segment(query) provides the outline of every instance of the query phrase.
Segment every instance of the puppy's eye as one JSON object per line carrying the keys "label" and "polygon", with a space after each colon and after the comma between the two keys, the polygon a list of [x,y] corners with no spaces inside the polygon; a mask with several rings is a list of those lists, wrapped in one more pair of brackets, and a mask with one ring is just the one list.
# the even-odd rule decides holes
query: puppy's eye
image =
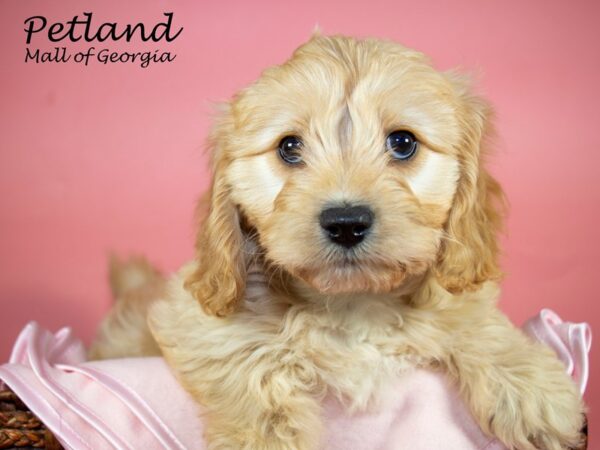
{"label": "puppy's eye", "polygon": [[401,130],[392,132],[387,138],[386,143],[386,147],[394,159],[401,160],[406,160],[412,157],[416,153],[418,146],[418,142],[415,137],[411,132]]}
{"label": "puppy's eye", "polygon": [[278,152],[281,158],[287,163],[291,165],[296,165],[302,163],[302,157],[301,152],[303,144],[300,138],[296,136],[285,136],[280,142],[278,146]]}

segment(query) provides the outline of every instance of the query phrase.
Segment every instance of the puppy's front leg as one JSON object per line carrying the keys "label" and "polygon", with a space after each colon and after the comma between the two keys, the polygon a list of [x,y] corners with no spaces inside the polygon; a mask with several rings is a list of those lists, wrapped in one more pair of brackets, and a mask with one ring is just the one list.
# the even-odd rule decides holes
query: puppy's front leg
{"label": "puppy's front leg", "polygon": [[249,315],[237,314],[223,320],[204,315],[198,306],[182,300],[156,303],[152,311],[150,325],[165,357],[184,387],[203,407],[203,419],[208,450],[310,450],[316,448],[320,435],[320,410],[317,393],[318,379],[313,365],[294,351],[269,322],[262,323]]}
{"label": "puppy's front leg", "polygon": [[537,448],[552,450],[576,448],[580,445],[580,431],[583,424],[583,405],[575,385],[565,372],[564,366],[549,348],[529,340],[521,331],[516,329],[498,310],[489,309],[483,317],[471,317],[468,329],[464,328],[455,337],[451,348],[449,367],[455,374],[475,416],[484,430],[498,437],[509,447],[521,450]]}
{"label": "puppy's front leg", "polygon": [[207,408],[208,412],[205,433],[208,450],[310,450],[316,448],[320,434],[320,411],[318,403],[308,391],[309,387],[303,377],[303,368],[292,363],[288,366],[272,357],[286,359],[284,355],[270,354],[247,372],[241,371],[239,366],[231,369],[231,374],[216,382],[212,380],[201,382],[192,374],[182,375],[185,383],[197,390],[197,400]]}

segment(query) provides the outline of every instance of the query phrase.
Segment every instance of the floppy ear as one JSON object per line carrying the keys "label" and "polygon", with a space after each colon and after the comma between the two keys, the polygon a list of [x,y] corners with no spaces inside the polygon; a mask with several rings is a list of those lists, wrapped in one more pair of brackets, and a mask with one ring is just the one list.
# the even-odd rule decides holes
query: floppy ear
{"label": "floppy ear", "polygon": [[227,111],[216,125],[209,140],[209,147],[212,151],[213,175],[212,187],[208,193],[208,211],[197,234],[196,249],[197,269],[186,279],[185,288],[199,301],[206,314],[222,317],[232,313],[244,295],[246,279],[246,263],[243,252],[244,238],[241,228],[238,209],[231,199],[229,186],[224,173],[229,163],[225,150],[228,138],[233,128],[232,119]]}
{"label": "floppy ear", "polygon": [[435,271],[439,281],[447,290],[454,293],[477,289],[484,281],[500,279],[501,275],[498,262],[499,254],[497,235],[500,229],[504,208],[504,196],[499,184],[484,167],[486,139],[491,132],[490,116],[492,112],[488,104],[479,98],[470,94],[467,80],[453,73],[446,74],[455,87],[463,105],[459,111],[463,131],[461,145],[458,151],[461,172],[457,189],[446,225],[446,238],[442,245]]}

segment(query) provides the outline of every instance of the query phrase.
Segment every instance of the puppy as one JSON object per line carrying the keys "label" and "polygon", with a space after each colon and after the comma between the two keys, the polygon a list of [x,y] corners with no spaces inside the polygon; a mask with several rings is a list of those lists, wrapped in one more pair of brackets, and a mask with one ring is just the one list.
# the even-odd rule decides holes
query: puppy
{"label": "puppy", "polygon": [[[529,340],[495,308],[500,275],[496,235],[501,223],[502,195],[499,185],[483,167],[491,111],[486,102],[472,93],[466,79],[453,72],[437,72],[422,54],[385,40],[315,36],[282,65],[267,69],[255,83],[240,92],[224,107],[209,140],[214,175],[207,211],[197,238],[197,258],[184,266],[163,286],[147,266],[125,276],[139,281],[116,293],[121,297],[103,325],[91,354],[98,357],[162,353],[183,385],[205,407],[208,449],[315,449],[319,442],[320,402],[325,394],[336,396],[352,412],[376,407],[390,381],[416,366],[445,371],[456,384],[483,431],[496,436],[510,448],[559,450],[579,445],[584,409],[576,388],[551,350]],[[152,294],[144,280],[158,288]]]}

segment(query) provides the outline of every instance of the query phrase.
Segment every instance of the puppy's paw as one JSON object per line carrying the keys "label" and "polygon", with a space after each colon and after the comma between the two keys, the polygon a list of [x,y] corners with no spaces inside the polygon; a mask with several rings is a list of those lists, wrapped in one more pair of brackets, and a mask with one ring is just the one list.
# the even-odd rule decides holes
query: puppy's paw
{"label": "puppy's paw", "polygon": [[227,429],[218,431],[213,429],[206,433],[207,444],[206,449],[209,450],[312,450],[314,447],[298,439],[273,436],[261,436],[253,435],[247,431]]}
{"label": "puppy's paw", "polygon": [[522,450],[538,449],[545,450],[556,450],[579,449],[584,441],[581,431],[584,424],[584,406],[574,385],[564,372],[545,374],[544,379],[539,379],[541,384],[530,383],[516,377],[511,384],[502,386],[497,394],[496,408],[489,422],[491,432],[511,448]]}
{"label": "puppy's paw", "polygon": [[306,422],[306,418],[299,414],[292,416],[282,414],[281,410],[264,414],[260,421],[250,422],[246,420],[222,420],[222,418],[214,418],[206,423],[205,434],[207,445],[207,450],[313,450],[318,447],[319,425],[314,420],[318,417],[311,417],[310,422]]}

